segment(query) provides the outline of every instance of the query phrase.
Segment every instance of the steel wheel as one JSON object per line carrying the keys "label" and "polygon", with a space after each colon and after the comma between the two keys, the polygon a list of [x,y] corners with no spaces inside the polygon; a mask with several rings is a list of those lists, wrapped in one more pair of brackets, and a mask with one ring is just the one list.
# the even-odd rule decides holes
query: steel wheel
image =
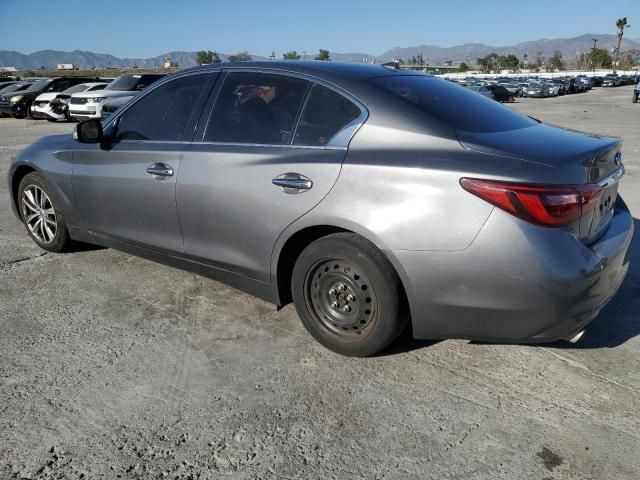
{"label": "steel wheel", "polygon": [[369,334],[375,325],[377,317],[377,297],[371,283],[364,273],[349,261],[337,258],[321,259],[308,271],[304,284],[305,297],[313,318],[322,330],[345,341],[354,340],[361,340]]}
{"label": "steel wheel", "polygon": [[22,208],[22,213],[25,224],[33,236],[40,242],[46,245],[50,244],[55,240],[57,232],[57,223],[56,214],[51,201],[43,189],[35,185],[31,184],[26,187],[23,191],[21,202]]}

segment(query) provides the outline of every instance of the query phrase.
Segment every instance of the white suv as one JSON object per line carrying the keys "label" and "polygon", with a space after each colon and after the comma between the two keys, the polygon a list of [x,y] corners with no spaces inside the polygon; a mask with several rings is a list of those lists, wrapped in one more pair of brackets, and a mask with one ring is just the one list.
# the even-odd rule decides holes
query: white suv
{"label": "white suv", "polygon": [[72,119],[81,120],[92,118],[101,118],[102,113],[101,110],[103,101],[108,98],[112,98],[135,95],[165,75],[163,74],[135,74],[131,75],[123,75],[117,78],[104,89],[98,93],[87,92],[72,94],[69,106],[69,114]]}
{"label": "white suv", "polygon": [[67,110],[59,108],[61,105],[68,104],[69,100],[74,93],[87,92],[93,92],[106,89],[104,88],[109,84],[105,82],[93,82],[75,85],[61,92],[47,92],[40,95],[34,100],[31,106],[31,116],[34,118],[45,118],[50,121],[64,120],[67,119]]}

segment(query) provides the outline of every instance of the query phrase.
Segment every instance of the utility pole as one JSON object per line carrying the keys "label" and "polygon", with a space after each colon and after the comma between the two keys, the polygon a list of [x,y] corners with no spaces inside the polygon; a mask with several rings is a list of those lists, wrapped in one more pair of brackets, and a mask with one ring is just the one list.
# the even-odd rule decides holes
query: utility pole
{"label": "utility pole", "polygon": [[593,44],[591,62],[592,62],[592,66],[594,77],[595,75],[595,52],[598,40],[597,38],[593,38],[592,41],[594,42]]}

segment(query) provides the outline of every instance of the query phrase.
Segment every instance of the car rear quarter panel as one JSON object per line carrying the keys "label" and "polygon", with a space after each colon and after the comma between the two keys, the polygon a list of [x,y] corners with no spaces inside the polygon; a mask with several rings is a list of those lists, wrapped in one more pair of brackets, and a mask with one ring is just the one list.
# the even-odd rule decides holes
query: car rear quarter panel
{"label": "car rear quarter panel", "polygon": [[390,250],[431,251],[460,251],[469,247],[494,208],[490,204],[462,189],[458,181],[463,177],[489,177],[502,180],[529,181],[533,178],[545,179],[550,177],[553,168],[520,160],[472,152],[462,147],[456,139],[437,137],[424,132],[380,126],[367,122],[353,138],[338,181],[327,197],[304,220],[311,221],[334,219],[342,224],[354,224],[365,231],[371,240]]}

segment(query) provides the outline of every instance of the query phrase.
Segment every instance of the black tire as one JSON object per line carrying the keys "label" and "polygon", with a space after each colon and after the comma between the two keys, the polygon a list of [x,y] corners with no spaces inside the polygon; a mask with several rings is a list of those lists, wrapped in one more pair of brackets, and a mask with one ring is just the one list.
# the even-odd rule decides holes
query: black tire
{"label": "black tire", "polygon": [[53,118],[47,118],[47,121],[54,123],[58,122],[57,121],[57,119]]}
{"label": "black tire", "polygon": [[37,120],[37,118],[32,114],[31,109],[32,103],[30,103],[26,105],[26,112],[25,116],[32,120]]}
{"label": "black tire", "polygon": [[[18,190],[17,204],[24,225],[29,235],[36,244],[46,251],[58,253],[70,250],[73,244],[68,232],[62,213],[55,203],[55,199],[52,194],[50,189],[41,175],[35,171],[26,175],[21,181]],[[25,193],[26,189],[31,193],[35,190],[39,189],[45,193],[46,199],[43,203],[37,199],[31,205],[46,211],[53,210],[55,218],[51,218],[50,214],[46,217],[52,222],[50,226],[55,226],[54,234],[47,243],[38,237],[27,223],[29,216],[34,215],[36,210],[28,206],[24,199],[29,197]],[[40,229],[38,234],[45,237],[49,234]],[[44,217],[46,213],[42,212],[41,224],[45,222]]]}
{"label": "black tire", "polygon": [[400,279],[388,260],[373,244],[353,233],[336,233],[316,240],[304,249],[298,258],[293,270],[291,289],[295,306],[301,321],[312,336],[325,347],[337,353],[348,356],[363,357],[374,355],[389,346],[402,332],[408,320],[404,306],[404,299]]}
{"label": "black tire", "polygon": [[633,103],[637,103],[638,102],[639,94],[634,94],[633,97],[632,101]]}

